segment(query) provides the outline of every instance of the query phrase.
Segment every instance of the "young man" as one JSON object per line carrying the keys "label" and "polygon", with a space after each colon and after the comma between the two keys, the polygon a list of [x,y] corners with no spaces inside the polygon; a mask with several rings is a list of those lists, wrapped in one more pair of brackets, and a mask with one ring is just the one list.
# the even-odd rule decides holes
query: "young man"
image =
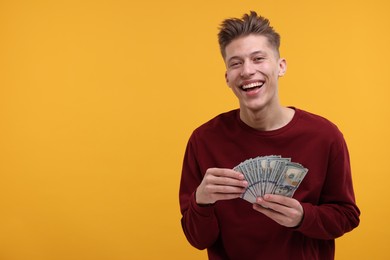
{"label": "young man", "polygon": [[[279,56],[280,37],[270,25],[268,20],[252,12],[239,19],[227,19],[221,25],[219,35],[219,43],[226,66],[226,82],[238,99],[239,109],[219,115],[195,130],[189,140],[184,159],[179,196],[182,215],[182,227],[189,242],[198,249],[207,248],[209,259],[311,259],[334,259],[335,244],[334,239],[358,226],[360,211],[356,205],[352,183],[348,150],[342,135],[335,125],[321,117],[293,107],[281,107],[278,96],[278,78],[286,73],[286,60]],[[270,194],[258,197],[254,203],[250,203],[240,198],[249,185],[242,173],[232,170],[235,166],[248,159],[267,155],[279,155],[304,166],[309,170],[292,197]]]}

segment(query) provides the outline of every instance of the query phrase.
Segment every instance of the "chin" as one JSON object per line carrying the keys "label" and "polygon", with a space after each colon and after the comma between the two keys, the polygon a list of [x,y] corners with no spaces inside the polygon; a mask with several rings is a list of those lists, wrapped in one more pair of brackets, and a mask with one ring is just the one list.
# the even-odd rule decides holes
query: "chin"
{"label": "chin", "polygon": [[255,102],[257,103],[251,102],[250,103],[246,103],[242,104],[241,108],[242,107],[244,109],[255,111],[262,110],[260,109],[264,108],[265,104],[263,103]]}

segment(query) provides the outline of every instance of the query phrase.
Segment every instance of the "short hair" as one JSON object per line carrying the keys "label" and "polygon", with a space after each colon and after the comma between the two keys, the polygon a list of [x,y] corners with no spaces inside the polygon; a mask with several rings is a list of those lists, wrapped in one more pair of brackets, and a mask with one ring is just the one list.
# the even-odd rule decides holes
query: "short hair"
{"label": "short hair", "polygon": [[280,40],[280,36],[270,25],[270,21],[264,17],[260,16],[259,17],[255,11],[250,11],[250,14],[244,14],[241,19],[235,18],[230,18],[223,21],[219,27],[218,40],[222,56],[225,58],[226,54],[225,50],[226,46],[234,40],[241,37],[250,35],[252,34],[265,36],[268,40],[272,47],[274,47],[279,55]]}

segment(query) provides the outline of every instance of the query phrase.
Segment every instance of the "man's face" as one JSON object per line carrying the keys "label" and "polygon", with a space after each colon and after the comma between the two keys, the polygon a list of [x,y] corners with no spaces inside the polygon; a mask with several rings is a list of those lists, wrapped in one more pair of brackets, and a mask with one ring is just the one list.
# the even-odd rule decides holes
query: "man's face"
{"label": "man's face", "polygon": [[266,37],[252,34],[252,35],[241,37],[232,41],[225,49],[226,53],[225,62],[227,70],[225,75],[227,83],[239,100],[241,109],[248,109],[255,112],[268,107],[271,108],[279,104],[277,91],[278,85],[278,77],[284,75],[286,68],[286,60],[280,59],[277,52],[269,43]]}

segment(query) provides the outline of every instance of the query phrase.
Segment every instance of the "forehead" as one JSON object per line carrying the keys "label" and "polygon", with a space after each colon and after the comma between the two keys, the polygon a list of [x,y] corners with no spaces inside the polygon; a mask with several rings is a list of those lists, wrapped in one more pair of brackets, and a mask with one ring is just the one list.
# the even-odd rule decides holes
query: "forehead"
{"label": "forehead", "polygon": [[239,37],[240,38],[235,39],[231,42],[225,47],[225,54],[226,52],[225,62],[234,57],[239,58],[249,56],[253,53],[262,53],[266,55],[277,54],[276,48],[273,48],[266,37],[261,35],[255,35],[251,34],[251,35]]}

